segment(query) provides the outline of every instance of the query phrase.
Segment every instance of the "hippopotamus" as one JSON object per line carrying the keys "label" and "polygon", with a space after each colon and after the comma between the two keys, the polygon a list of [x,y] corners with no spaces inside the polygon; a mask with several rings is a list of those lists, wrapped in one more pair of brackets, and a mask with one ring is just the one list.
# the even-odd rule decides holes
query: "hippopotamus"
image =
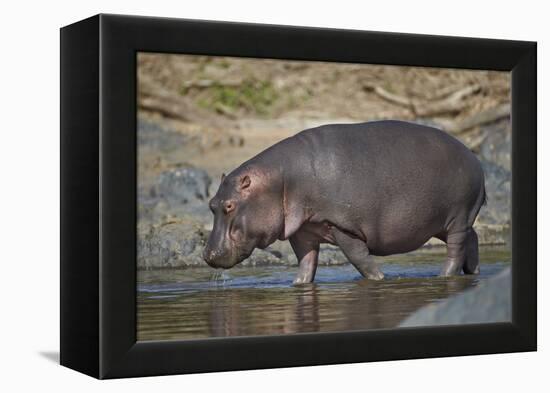
{"label": "hippopotamus", "polygon": [[206,264],[218,268],[230,268],[247,258],[255,248],[266,248],[277,240],[289,240],[300,265],[294,284],[313,282],[316,272],[320,243],[337,245],[352,265],[367,279],[379,280],[384,277],[373,257],[409,252],[418,249],[434,236],[446,243],[447,255],[441,271],[442,276],[479,273],[478,240],[473,224],[486,199],[483,170],[477,157],[459,141],[442,130],[409,122],[388,120],[351,124],[329,124],[302,131],[273,145],[247,161],[222,178],[219,188],[208,204],[214,216],[214,224],[203,253]]}

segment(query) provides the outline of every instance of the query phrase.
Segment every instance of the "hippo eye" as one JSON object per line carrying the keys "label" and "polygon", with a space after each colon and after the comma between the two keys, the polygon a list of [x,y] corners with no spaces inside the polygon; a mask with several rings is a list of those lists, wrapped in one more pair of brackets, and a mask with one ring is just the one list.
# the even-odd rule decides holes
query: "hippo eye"
{"label": "hippo eye", "polygon": [[228,201],[224,203],[224,210],[226,214],[227,214],[234,210],[235,206],[233,202]]}

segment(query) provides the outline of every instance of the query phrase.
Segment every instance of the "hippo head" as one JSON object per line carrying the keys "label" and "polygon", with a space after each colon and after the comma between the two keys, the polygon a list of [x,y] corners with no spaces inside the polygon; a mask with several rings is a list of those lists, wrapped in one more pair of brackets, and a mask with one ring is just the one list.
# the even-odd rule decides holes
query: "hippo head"
{"label": "hippo head", "polygon": [[283,200],[283,189],[281,177],[271,171],[255,167],[244,167],[236,170],[227,176],[223,175],[220,186],[216,194],[209,202],[209,206],[214,216],[214,225],[203,253],[204,260],[211,266],[217,268],[230,268],[247,258],[256,247],[265,248],[276,240],[280,235],[284,227]]}

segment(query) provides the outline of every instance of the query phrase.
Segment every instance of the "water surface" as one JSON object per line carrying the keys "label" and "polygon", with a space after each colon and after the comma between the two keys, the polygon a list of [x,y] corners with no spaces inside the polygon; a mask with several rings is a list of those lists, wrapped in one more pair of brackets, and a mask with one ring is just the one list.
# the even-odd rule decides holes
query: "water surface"
{"label": "water surface", "polygon": [[342,331],[396,327],[401,321],[422,306],[445,299],[453,294],[466,290],[510,265],[510,252],[503,247],[480,247],[481,271],[480,276],[462,276],[443,278],[437,276],[445,256],[443,248],[377,259],[386,278],[381,281],[364,280],[350,264],[334,266],[319,266],[314,284],[293,286],[292,282],[297,271],[297,266],[237,267],[226,271],[215,270],[208,267],[172,270],[138,271],[137,340],[196,339],[210,337],[268,335],[290,333]]}

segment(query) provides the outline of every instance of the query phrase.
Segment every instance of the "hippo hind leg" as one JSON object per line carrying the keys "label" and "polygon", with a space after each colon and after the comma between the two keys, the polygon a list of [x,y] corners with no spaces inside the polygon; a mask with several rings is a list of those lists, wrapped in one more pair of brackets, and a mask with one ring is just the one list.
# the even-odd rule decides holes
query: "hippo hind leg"
{"label": "hippo hind leg", "polygon": [[448,233],[446,236],[447,250],[447,259],[441,271],[441,276],[448,276],[457,275],[462,271],[467,274],[477,274],[479,270],[478,243],[477,235],[472,227],[464,231]]}
{"label": "hippo hind leg", "polygon": [[479,257],[478,238],[477,234],[473,228],[469,232],[466,241],[466,256],[465,261],[463,266],[463,270],[464,274],[479,274],[480,270],[479,265]]}
{"label": "hippo hind leg", "polygon": [[379,269],[366,244],[360,239],[352,237],[340,230],[334,229],[333,232],[336,243],[339,246],[346,257],[350,262],[361,274],[364,278],[375,280],[380,280],[384,278],[384,274]]}

